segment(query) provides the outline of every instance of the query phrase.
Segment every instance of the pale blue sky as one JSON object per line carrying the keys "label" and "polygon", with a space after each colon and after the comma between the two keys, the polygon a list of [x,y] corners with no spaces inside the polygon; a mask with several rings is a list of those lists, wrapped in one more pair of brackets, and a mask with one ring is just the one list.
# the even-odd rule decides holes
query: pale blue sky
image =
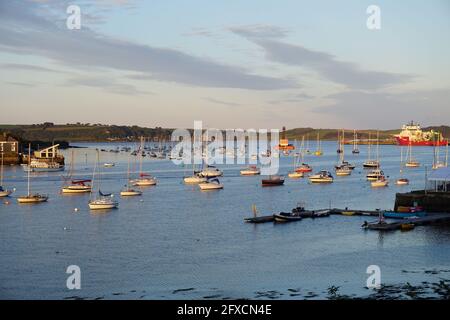
{"label": "pale blue sky", "polygon": [[[277,128],[282,126],[295,127],[397,128],[404,122],[414,119],[426,125],[450,124],[450,41],[450,2],[409,0],[373,1],[350,0],[342,1],[276,1],[238,0],[144,1],[108,0],[86,1],[25,1],[0,2],[0,99],[1,123],[72,122],[106,123],[172,127],[191,127],[194,120],[201,120],[210,127]],[[82,30],[65,29],[65,9],[70,4],[78,4],[82,11]],[[381,9],[381,30],[374,31],[366,29],[366,7],[376,3]]]}

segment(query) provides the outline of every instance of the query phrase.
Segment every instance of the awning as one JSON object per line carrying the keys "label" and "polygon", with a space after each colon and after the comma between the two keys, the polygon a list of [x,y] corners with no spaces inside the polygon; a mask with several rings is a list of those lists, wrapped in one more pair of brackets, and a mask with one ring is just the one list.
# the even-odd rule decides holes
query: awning
{"label": "awning", "polygon": [[444,168],[439,168],[434,170],[428,175],[428,179],[429,181],[433,181],[450,182],[450,167],[442,167]]}

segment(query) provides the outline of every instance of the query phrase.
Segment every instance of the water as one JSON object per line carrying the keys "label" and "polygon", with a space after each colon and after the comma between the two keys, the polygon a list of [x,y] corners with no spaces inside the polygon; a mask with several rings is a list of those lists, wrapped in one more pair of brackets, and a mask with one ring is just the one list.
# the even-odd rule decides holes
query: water
{"label": "water", "polygon": [[[367,146],[361,146],[361,155],[351,155],[351,146],[346,146],[346,159],[358,165],[350,177],[338,177],[330,185],[310,185],[306,179],[293,180],[287,179],[284,186],[268,188],[260,187],[261,177],[240,177],[239,170],[242,166],[218,166],[224,170],[223,191],[200,192],[197,187],[182,184],[182,176],[189,171],[168,161],[145,158],[144,169],[158,178],[158,186],[145,188],[143,197],[119,198],[118,193],[125,183],[128,156],[124,153],[101,152],[101,162],[116,162],[116,167],[102,169],[102,191],[115,193],[120,203],[119,209],[101,213],[89,212],[87,205],[89,195],[62,196],[59,191],[62,184],[61,173],[41,173],[32,175],[32,191],[50,194],[49,202],[37,205],[19,205],[11,198],[10,204],[0,203],[0,298],[62,299],[71,297],[116,299],[243,298],[267,297],[256,292],[274,291],[271,296],[286,299],[294,298],[288,289],[297,289],[305,295],[312,291],[317,298],[325,298],[328,286],[337,285],[344,294],[368,295],[366,268],[370,265],[380,265],[383,283],[416,283],[448,277],[450,240],[450,228],[443,226],[417,227],[414,231],[382,233],[361,230],[360,226],[367,217],[351,217],[337,216],[288,224],[245,224],[242,219],[251,215],[251,205],[256,204],[261,215],[290,210],[300,201],[310,208],[342,207],[369,209],[393,207],[396,192],[424,188],[425,167],[405,170],[405,175],[412,181],[409,186],[397,187],[393,183],[399,175],[400,152],[397,146],[380,146],[382,168],[391,179],[389,188],[371,189],[361,165],[367,157]],[[91,177],[95,156],[94,147],[113,149],[116,144],[80,144],[86,148],[76,150],[76,178]],[[335,142],[325,142],[323,157],[308,156],[305,160],[316,170],[323,169],[332,170],[337,159]],[[17,187],[16,196],[26,193],[26,176],[20,167],[5,167],[5,185]],[[66,267],[77,264],[81,269],[81,290],[68,290],[66,286]],[[414,155],[423,164],[431,165],[433,148],[414,148]],[[292,157],[281,157],[280,173],[285,174],[292,168]],[[443,270],[438,274],[430,274],[427,270]],[[70,162],[70,151],[65,151],[66,161]],[[85,152],[89,161],[85,165]]]}

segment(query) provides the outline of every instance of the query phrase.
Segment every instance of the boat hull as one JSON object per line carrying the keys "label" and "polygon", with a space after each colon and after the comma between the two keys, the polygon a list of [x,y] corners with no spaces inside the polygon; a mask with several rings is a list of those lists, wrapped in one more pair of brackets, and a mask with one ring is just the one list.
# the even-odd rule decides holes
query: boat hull
{"label": "boat hull", "polygon": [[284,184],[284,180],[275,181],[269,180],[262,180],[262,185],[263,187],[274,186],[280,186]]}
{"label": "boat hull", "polygon": [[89,208],[92,210],[101,210],[110,209],[114,209],[118,207],[118,204],[116,203],[89,203]]}
{"label": "boat hull", "polygon": [[189,184],[196,184],[203,183],[207,181],[207,178],[203,177],[186,177],[183,179],[184,183]]}
{"label": "boat hull", "polygon": [[138,180],[133,182],[133,185],[136,186],[152,186],[157,184],[157,181],[152,179],[145,179],[143,180]]}
{"label": "boat hull", "polygon": [[240,175],[245,176],[247,176],[260,175],[260,171],[259,171],[244,170],[240,171]]}
{"label": "boat hull", "polygon": [[63,194],[73,194],[86,193],[90,193],[91,191],[91,187],[81,187],[73,186],[69,186],[67,187],[63,187],[61,191],[62,191]]}
{"label": "boat hull", "polygon": [[384,214],[383,214],[385,218],[397,219],[401,219],[417,217],[424,217],[426,216],[426,212],[384,212]]}
{"label": "boat hull", "polygon": [[311,183],[332,183],[333,181],[333,179],[331,178],[311,178],[309,179]]}
{"label": "boat hull", "polygon": [[274,220],[277,222],[291,222],[303,220],[301,216],[288,215],[278,214],[274,214]]}
{"label": "boat hull", "polygon": [[37,197],[35,196],[25,196],[21,197],[18,197],[17,199],[18,203],[25,204],[29,204],[46,202],[48,199],[48,197],[44,196]]}
{"label": "boat hull", "polygon": [[209,183],[201,183],[203,184],[199,184],[200,189],[204,191],[212,190],[216,190],[223,189],[223,186],[219,184],[220,185]]}
{"label": "boat hull", "polygon": [[13,192],[9,190],[2,190],[4,191],[0,191],[0,198],[3,197],[7,197]]}
{"label": "boat hull", "polygon": [[142,194],[142,192],[141,191],[133,190],[127,190],[125,191],[121,191],[120,194],[122,196],[141,196]]}
{"label": "boat hull", "polygon": [[440,141],[436,141],[428,140],[430,141],[425,140],[417,141],[410,141],[408,137],[396,137],[397,144],[400,146],[410,146],[408,145],[415,146],[444,146],[448,145],[448,140],[444,139]]}

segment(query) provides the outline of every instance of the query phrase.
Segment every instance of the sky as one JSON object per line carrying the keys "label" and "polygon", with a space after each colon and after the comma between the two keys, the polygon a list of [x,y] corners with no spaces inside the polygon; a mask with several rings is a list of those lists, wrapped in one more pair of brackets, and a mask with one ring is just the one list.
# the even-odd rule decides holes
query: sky
{"label": "sky", "polygon": [[[446,0],[334,1],[270,0],[171,0],[167,1],[117,0],[70,1],[62,0],[0,1],[0,124],[62,123],[96,123],[153,127],[192,128],[194,120],[202,120],[205,127],[226,128],[295,128],[300,127],[361,129],[365,128],[394,129],[413,119],[424,125],[450,125],[450,2]],[[71,29],[66,27],[68,5],[78,5],[81,11],[81,29]],[[371,4],[380,8],[380,29],[369,29],[366,23],[370,15],[366,11]]]}

